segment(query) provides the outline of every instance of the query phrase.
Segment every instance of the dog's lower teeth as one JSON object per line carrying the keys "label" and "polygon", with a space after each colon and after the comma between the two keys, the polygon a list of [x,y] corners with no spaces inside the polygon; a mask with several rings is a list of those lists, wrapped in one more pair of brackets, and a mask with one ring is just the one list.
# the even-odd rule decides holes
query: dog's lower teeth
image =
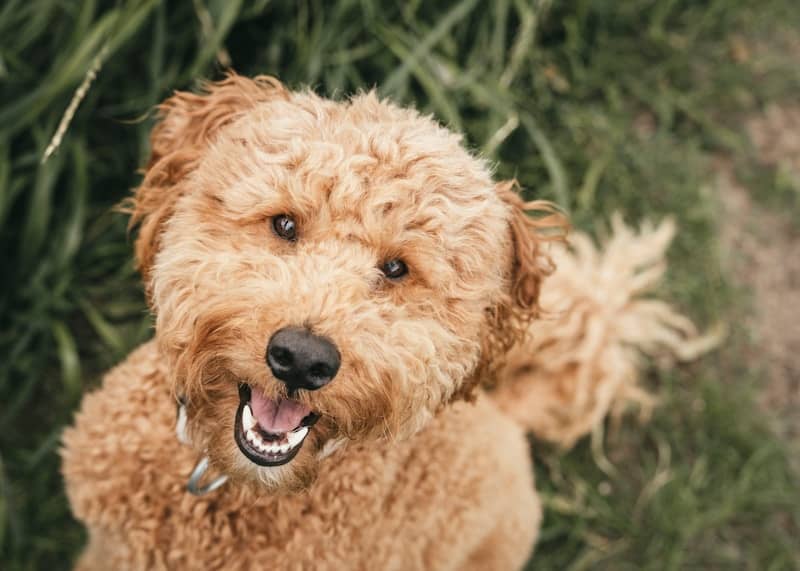
{"label": "dog's lower teeth", "polygon": [[[307,427],[303,427],[292,432],[287,433],[281,438],[280,442],[269,441],[265,441],[259,433],[253,429],[256,423],[254,422],[252,428],[245,430],[245,439],[255,448],[266,454],[286,454],[301,444],[310,429]],[[246,405],[243,411],[243,425],[245,425],[245,415],[248,408]]]}
{"label": "dog's lower teeth", "polygon": [[255,439],[257,438],[256,434],[251,430],[246,431],[246,438],[249,442],[254,444],[258,441]]}

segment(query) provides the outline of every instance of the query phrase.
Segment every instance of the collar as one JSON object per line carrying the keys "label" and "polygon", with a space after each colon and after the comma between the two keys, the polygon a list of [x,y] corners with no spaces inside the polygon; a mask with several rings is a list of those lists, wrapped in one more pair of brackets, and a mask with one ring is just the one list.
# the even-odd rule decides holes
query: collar
{"label": "collar", "polygon": [[[208,469],[209,465],[209,459],[207,455],[203,455],[196,464],[190,476],[186,487],[187,491],[196,496],[202,496],[212,492],[221,487],[227,481],[228,476],[224,474],[218,476],[205,485],[201,485],[201,480]],[[184,396],[179,396],[177,403],[176,436],[180,443],[186,445],[192,444],[187,431],[187,419],[186,400]]]}

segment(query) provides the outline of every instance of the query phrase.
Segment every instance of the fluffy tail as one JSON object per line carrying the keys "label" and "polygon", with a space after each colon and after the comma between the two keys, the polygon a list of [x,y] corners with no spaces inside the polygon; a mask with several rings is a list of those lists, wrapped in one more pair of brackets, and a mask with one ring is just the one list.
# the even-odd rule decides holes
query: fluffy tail
{"label": "fluffy tail", "polygon": [[666,358],[666,362],[692,359],[719,344],[722,332],[699,335],[691,321],[662,301],[643,296],[661,280],[666,268],[665,253],[675,233],[674,223],[667,219],[657,226],[645,223],[638,232],[626,226],[619,215],[612,217],[612,236],[599,251],[587,236],[579,233],[570,237],[569,246],[559,246],[553,256],[557,270],[544,284],[541,299],[543,316],[532,324],[527,340],[513,347],[500,371],[493,397],[501,409],[538,437],[568,448],[600,424],[607,415],[618,418],[629,405],[637,405],[643,417],[649,416],[656,399],[638,384],[641,355]]}

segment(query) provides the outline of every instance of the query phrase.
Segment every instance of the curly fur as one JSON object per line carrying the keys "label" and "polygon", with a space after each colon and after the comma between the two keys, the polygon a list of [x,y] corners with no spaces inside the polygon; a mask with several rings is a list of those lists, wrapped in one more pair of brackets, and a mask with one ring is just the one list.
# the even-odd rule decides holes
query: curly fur
{"label": "curly fur", "polygon": [[640,356],[684,360],[694,359],[719,344],[722,332],[714,331],[700,336],[690,320],[663,301],[648,296],[663,277],[666,268],[665,253],[675,233],[674,221],[666,220],[657,226],[647,223],[637,232],[625,225],[618,214],[612,218],[612,233],[602,249],[597,249],[586,235],[578,233],[571,236],[569,245],[559,245],[551,253],[559,270],[544,284],[541,300],[546,316],[529,325],[529,333],[510,350],[498,374],[502,381],[492,397],[502,410],[541,439],[569,448],[580,438],[599,426],[608,414],[617,419],[629,406],[638,407],[642,418],[649,417],[656,399],[639,385]]}
{"label": "curly fur", "polygon": [[74,426],[65,436],[64,473],[74,514],[90,528],[89,543],[77,565],[77,569],[365,569],[512,569],[521,567],[529,555],[540,522],[541,510],[533,485],[525,439],[520,430],[485,398],[448,407],[414,438],[402,441],[350,442],[319,462],[318,478],[302,493],[267,492],[262,486],[225,485],[209,496],[195,497],[185,492],[186,480],[199,454],[174,438],[175,408],[171,401],[167,367],[153,341],[135,351],[105,379],[103,389],[87,396]]}
{"label": "curly fur", "polygon": [[[483,398],[468,406],[491,367],[536,314],[540,282],[551,270],[539,230],[557,225],[561,218],[544,203],[522,203],[509,184],[495,184],[487,164],[464,150],[460,137],[416,112],[379,100],[373,91],[337,103],[308,92],[289,92],[272,78],[248,79],[232,74],[198,94],[177,93],[160,107],[160,120],[151,135],[152,154],[142,182],[128,206],[139,232],[134,251],[156,322],[156,338],[112,372],[99,392],[86,398],[75,427],[65,434],[64,470],[74,511],[90,528],[90,543],[80,565],[122,568],[175,567],[246,567],[262,559],[279,568],[331,568],[376,566],[384,568],[464,568],[469,558],[492,567],[519,567],[530,552],[540,515],[523,434]],[[302,325],[336,342],[343,363],[335,380],[321,391],[302,391],[296,396],[321,416],[294,461],[278,468],[262,468],[243,458],[232,438],[238,381],[245,380],[271,398],[286,394],[264,363],[265,346],[272,333],[287,325]],[[229,475],[229,483],[209,500],[187,497],[180,487],[200,453],[208,456],[213,470]],[[189,447],[181,446],[172,434],[169,410],[178,394],[187,400]],[[270,228],[271,217],[292,214],[300,231],[296,243],[283,242]],[[378,271],[384,260],[400,257],[408,264],[410,275],[395,284]],[[524,209],[543,211],[539,219],[528,218]],[[418,539],[421,533],[437,540],[429,544]]]}
{"label": "curly fur", "polygon": [[[566,356],[546,352],[561,336],[537,325],[543,280],[555,269],[546,243],[563,235],[564,219],[546,202],[523,203],[513,182],[494,183],[487,163],[463,149],[461,138],[428,118],[365,93],[338,103],[307,92],[291,92],[269,77],[249,79],[232,74],[197,94],[179,92],[165,102],[151,137],[152,152],[142,182],[128,206],[138,233],[134,251],[156,322],[155,337],[107,375],[100,390],[86,397],[73,427],[64,434],[63,469],[72,509],[89,530],[89,543],[77,566],[82,569],[512,569],[522,567],[534,545],[541,517],[524,430],[543,406],[529,400],[516,408],[509,398],[539,381],[518,383],[508,372],[531,350],[557,362]],[[239,380],[257,387],[268,397],[285,396],[285,386],[273,378],[263,358],[268,340],[279,328],[301,325],[334,341],[342,357],[338,376],[321,390],[292,395],[321,415],[295,459],[277,468],[259,467],[243,456],[232,439]],[[186,494],[186,479],[197,460],[207,455],[213,472],[229,475],[228,483],[207,497]],[[297,220],[298,240],[289,243],[274,234],[269,220],[285,213]],[[179,394],[188,404],[188,446],[174,436],[175,402]],[[390,258],[403,258],[410,273],[400,281],[388,281],[378,269]],[[563,293],[578,307],[591,284],[557,277],[552,283],[578,284]],[[574,359],[594,363],[617,345],[602,340]],[[566,400],[591,400],[595,386],[582,380]],[[490,399],[479,389],[500,378],[500,386]],[[568,367],[557,382],[573,388]],[[603,313],[602,301],[585,309],[589,315]],[[582,267],[564,262],[564,272],[579,274]],[[583,406],[569,418],[583,424]],[[572,425],[555,428],[572,437]],[[547,362],[533,365],[548,373]]]}

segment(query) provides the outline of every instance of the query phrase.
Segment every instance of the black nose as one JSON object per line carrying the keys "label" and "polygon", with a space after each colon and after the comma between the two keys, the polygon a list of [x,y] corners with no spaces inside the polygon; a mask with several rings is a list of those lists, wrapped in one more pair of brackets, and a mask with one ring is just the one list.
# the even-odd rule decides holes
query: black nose
{"label": "black nose", "polygon": [[291,392],[299,389],[316,390],[330,382],[336,375],[340,366],[340,355],[335,345],[328,339],[315,335],[306,328],[286,327],[274,333],[268,344],[266,360],[274,376],[284,382]]}

